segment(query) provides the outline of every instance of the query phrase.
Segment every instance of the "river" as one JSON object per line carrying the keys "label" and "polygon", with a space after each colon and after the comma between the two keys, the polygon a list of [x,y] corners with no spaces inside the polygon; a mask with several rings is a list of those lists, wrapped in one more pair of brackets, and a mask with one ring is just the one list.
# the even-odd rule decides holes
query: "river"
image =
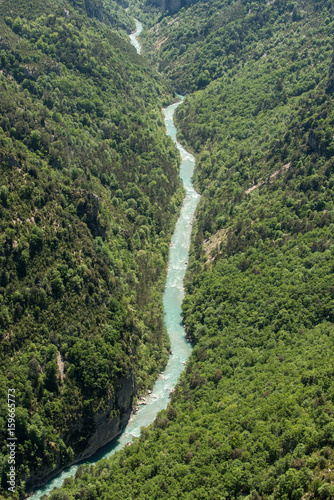
{"label": "river", "polygon": [[[103,458],[107,458],[140,435],[140,428],[151,424],[159,411],[167,407],[170,395],[176,384],[187,360],[191,352],[191,346],[186,340],[181,314],[181,305],[184,295],[183,281],[187,265],[192,225],[195,210],[199,200],[199,196],[193,187],[191,180],[195,163],[194,157],[185,150],[176,140],[176,129],[173,122],[173,117],[175,110],[183,100],[179,95],[180,101],[169,106],[164,111],[164,118],[167,134],[172,138],[180,152],[181,158],[180,176],[183,182],[186,192],[179,218],[176,224],[170,247],[166,286],[163,299],[165,316],[165,322],[170,339],[172,354],[164,371],[159,377],[154,386],[151,395],[146,397],[145,405],[141,405],[139,410],[130,420],[120,436],[99,450],[90,458],[66,469],[43,487],[36,490],[31,499],[38,500],[42,496],[51,492],[55,487],[60,487],[65,479],[74,475],[80,464],[87,463],[93,464]],[[142,29],[142,24],[136,21],[136,32],[129,37],[139,54],[140,46],[137,38]]]}
{"label": "river", "polygon": [[138,38],[141,32],[142,32],[143,26],[137,19],[136,21],[136,31],[129,35],[131,44],[135,47],[135,48],[139,55],[141,51],[141,46],[138,40]]}

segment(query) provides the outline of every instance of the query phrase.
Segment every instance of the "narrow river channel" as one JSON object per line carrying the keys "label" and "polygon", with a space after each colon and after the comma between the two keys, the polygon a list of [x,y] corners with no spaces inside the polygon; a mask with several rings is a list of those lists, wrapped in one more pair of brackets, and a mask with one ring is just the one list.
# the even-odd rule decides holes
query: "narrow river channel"
{"label": "narrow river channel", "polygon": [[[190,244],[190,239],[195,210],[199,200],[199,195],[193,188],[191,180],[195,163],[194,157],[185,150],[176,140],[176,129],[173,122],[173,116],[176,109],[183,99],[180,95],[180,101],[169,106],[164,111],[164,117],[167,134],[172,138],[181,154],[181,160],[180,176],[183,182],[186,192],[180,215],[175,228],[170,247],[166,286],[163,299],[165,316],[165,322],[171,343],[172,354],[164,371],[159,377],[154,386],[151,395],[146,397],[145,405],[141,405],[139,410],[130,420],[120,436],[101,449],[88,459],[66,469],[43,487],[36,490],[31,498],[35,500],[40,499],[43,495],[48,494],[56,487],[60,487],[65,479],[74,475],[80,464],[87,463],[93,464],[103,458],[107,458],[140,435],[140,427],[150,425],[154,420],[158,412],[167,407],[170,395],[176,384],[187,360],[191,352],[191,346],[186,340],[181,318],[181,305],[184,295],[183,281],[186,269]],[[139,54],[140,46],[137,37],[142,29],[142,24],[136,21],[136,32],[130,36],[131,41]]]}

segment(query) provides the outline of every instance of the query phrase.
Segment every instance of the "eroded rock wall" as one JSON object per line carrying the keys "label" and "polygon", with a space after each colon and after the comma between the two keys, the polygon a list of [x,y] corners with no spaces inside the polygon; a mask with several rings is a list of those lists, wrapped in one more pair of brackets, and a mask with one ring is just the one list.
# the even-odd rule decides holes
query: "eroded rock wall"
{"label": "eroded rock wall", "polygon": [[[76,456],[71,463],[65,465],[68,467],[85,459],[93,455],[99,449],[110,442],[118,436],[128,421],[132,410],[132,402],[136,392],[136,381],[134,375],[131,374],[127,377],[123,377],[119,382],[119,388],[116,392],[116,396],[109,400],[108,406],[105,410],[94,415],[94,430],[88,440],[87,445],[82,453]],[[51,470],[47,467],[42,467],[26,479],[27,486],[29,491],[42,486],[58,474],[66,467],[60,463],[60,452],[57,457],[57,464],[55,468]],[[77,430],[78,426],[83,425],[81,420],[73,431],[74,434]],[[116,409],[117,415],[114,417],[112,411]],[[69,441],[71,436],[68,436]]]}

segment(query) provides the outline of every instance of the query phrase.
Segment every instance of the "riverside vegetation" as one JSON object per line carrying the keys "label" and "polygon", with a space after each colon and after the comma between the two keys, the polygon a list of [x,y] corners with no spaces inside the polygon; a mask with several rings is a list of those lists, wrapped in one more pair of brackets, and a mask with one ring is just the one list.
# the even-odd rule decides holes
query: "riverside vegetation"
{"label": "riverside vegetation", "polygon": [[334,499],[334,373],[333,369],[334,319],[334,222],[333,218],[334,184],[333,98],[334,86],[333,36],[334,16],[332,1],[240,1],[210,0],[182,9],[171,17],[167,13],[149,18],[147,4],[143,16],[149,28],[143,36],[144,55],[170,80],[175,88],[189,94],[176,113],[181,139],[197,156],[195,183],[202,194],[193,235],[193,243],[186,280],[187,293],[183,303],[184,321],[195,347],[170,404],[130,447],[93,467],[80,467],[75,477],[51,495],[52,499],[206,499],[289,500]]}
{"label": "riverside vegetation", "polygon": [[124,380],[130,380],[130,400],[151,386],[168,358],[169,343],[163,322],[162,296],[170,238],[183,196],[178,174],[179,154],[165,132],[161,108],[170,98],[160,80],[128,42],[128,34],[135,25],[123,9],[113,2],[49,1],[22,2],[5,0],[0,5],[0,208],[1,218],[0,281],[0,391],[1,493],[7,498],[7,389],[16,388],[16,494],[10,498],[19,498],[39,470],[47,472],[65,465],[84,453],[89,439],[95,431],[94,415],[104,413],[112,405],[108,419],[122,417],[116,397]]}

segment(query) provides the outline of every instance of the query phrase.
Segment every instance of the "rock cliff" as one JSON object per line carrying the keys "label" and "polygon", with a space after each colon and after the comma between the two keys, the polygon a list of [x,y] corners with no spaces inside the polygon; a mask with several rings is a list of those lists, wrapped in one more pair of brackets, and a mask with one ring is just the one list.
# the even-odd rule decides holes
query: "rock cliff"
{"label": "rock cliff", "polygon": [[[108,406],[104,411],[94,415],[94,427],[91,435],[83,452],[75,457],[73,461],[65,466],[61,464],[60,453],[57,458],[57,465],[52,471],[46,467],[42,467],[30,476],[26,478],[27,490],[31,494],[32,490],[42,486],[60,473],[63,469],[81,461],[91,456],[100,448],[107,444],[119,435],[129,419],[132,409],[132,404],[133,398],[136,393],[136,381],[132,374],[127,377],[123,377],[119,382],[119,388],[116,393],[115,397],[110,399]],[[73,430],[73,434],[77,431],[78,427],[82,426],[83,422],[81,420]],[[113,409],[117,412],[117,416],[110,416]],[[67,440],[72,438],[68,435]]]}

